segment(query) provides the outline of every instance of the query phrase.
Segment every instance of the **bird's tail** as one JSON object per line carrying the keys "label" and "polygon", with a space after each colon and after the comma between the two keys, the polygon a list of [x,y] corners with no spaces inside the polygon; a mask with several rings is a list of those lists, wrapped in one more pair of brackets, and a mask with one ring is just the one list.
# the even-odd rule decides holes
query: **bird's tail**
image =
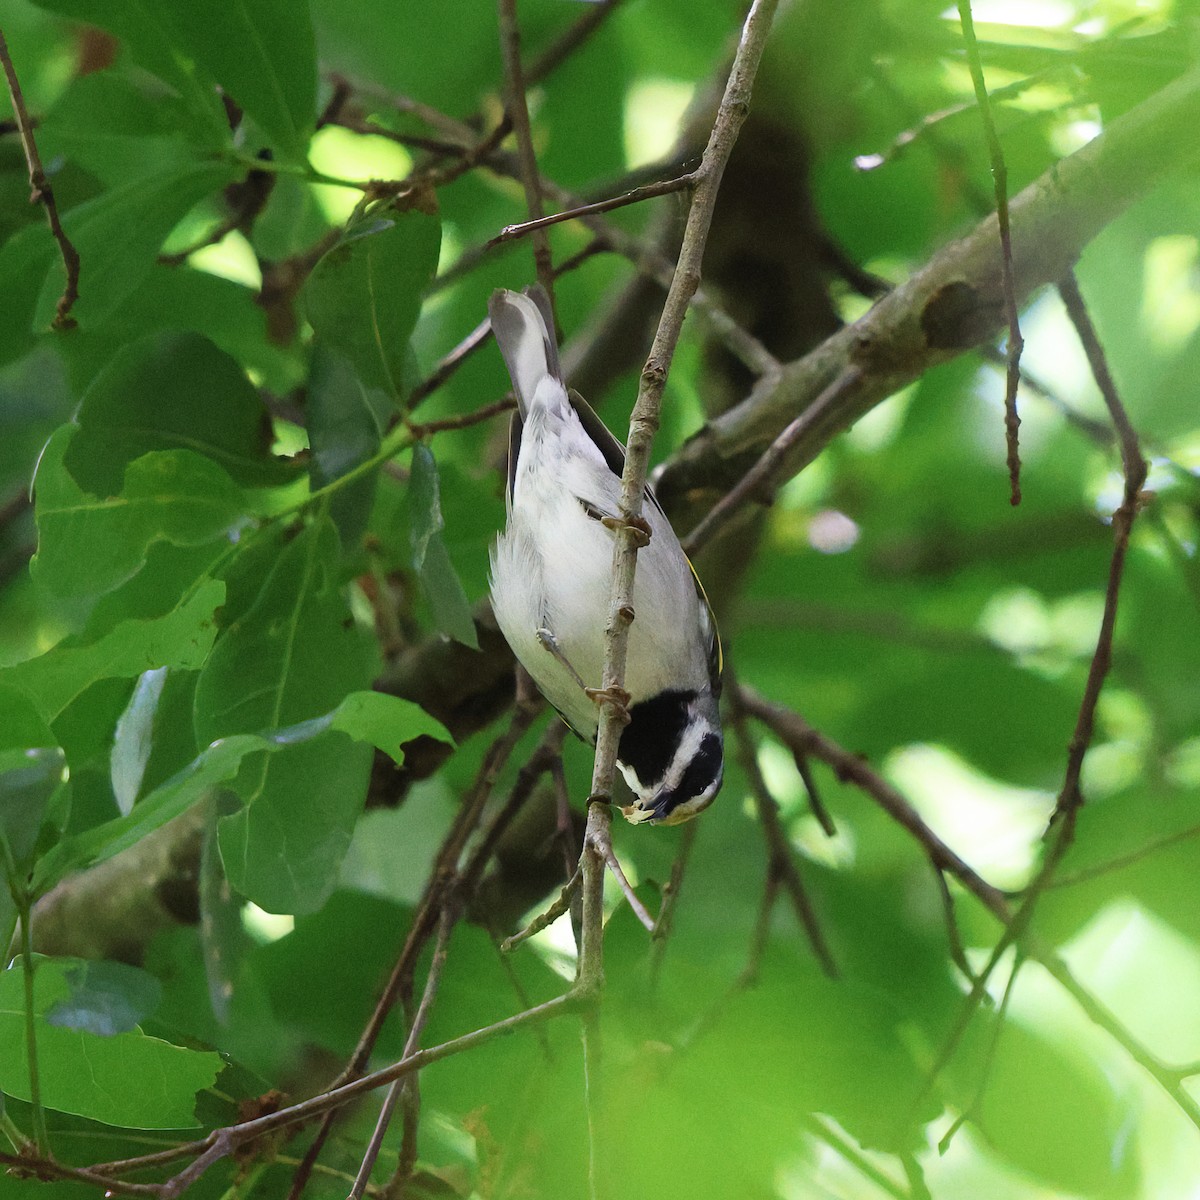
{"label": "bird's tail", "polygon": [[505,361],[514,387],[522,420],[526,417],[539,385],[548,377],[561,384],[561,373],[556,345],[553,334],[553,317],[548,297],[540,285],[535,284],[523,294],[500,288],[490,298],[488,308],[492,330]]}

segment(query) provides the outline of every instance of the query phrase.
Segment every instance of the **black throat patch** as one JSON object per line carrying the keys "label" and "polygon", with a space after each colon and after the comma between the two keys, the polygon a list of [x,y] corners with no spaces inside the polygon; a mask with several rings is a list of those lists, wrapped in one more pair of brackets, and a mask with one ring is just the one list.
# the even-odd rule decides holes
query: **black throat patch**
{"label": "black throat patch", "polygon": [[651,788],[663,779],[669,767],[687,721],[688,707],[695,695],[691,691],[673,690],[634,705],[629,710],[630,722],[623,730],[618,749],[618,760],[633,770],[644,787]]}

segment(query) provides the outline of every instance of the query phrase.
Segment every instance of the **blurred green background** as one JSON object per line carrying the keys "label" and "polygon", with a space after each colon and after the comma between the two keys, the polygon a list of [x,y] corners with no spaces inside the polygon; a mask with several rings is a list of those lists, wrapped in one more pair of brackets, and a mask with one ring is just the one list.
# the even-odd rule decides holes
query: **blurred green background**
{"label": "blurred green background", "polygon": [[[77,1166],[152,1152],[237,1118],[237,1102],[278,1087],[294,1100],[328,1085],[352,1051],[510,697],[505,653],[470,620],[487,591],[487,547],[502,522],[506,416],[426,434],[414,455],[406,426],[466,415],[503,398],[508,380],[488,343],[426,397],[417,385],[482,321],[491,289],[533,281],[529,243],[480,248],[526,212],[508,157],[460,162],[504,111],[495,8],[473,0],[397,3],[5,0],[0,18],[59,207],[83,260],[76,329],[49,328],[64,277],[11,123],[0,134],[0,806],[13,896],[0,899],[0,937],[35,898],[39,1029],[51,1148]],[[1182,1198],[1200,1177],[1193,1071],[1200,1069],[1200,622],[1200,405],[1200,201],[1191,128],[1180,129],[1180,169],[1110,223],[1082,254],[1078,278],[1151,470],[1125,568],[1110,675],[1099,704],[1075,843],[1039,903],[1031,934],[1075,973],[1083,1003],[1040,966],[1006,954],[948,1067],[930,1073],[1001,926],[952,879],[954,929],[923,849],[857,788],[810,762],[837,836],[821,832],[789,749],[752,723],[752,754],[774,798],[840,978],[827,979],[787,902],[774,905],[754,980],[744,986],[769,869],[750,784],[732,746],[723,795],[699,822],[672,934],[661,957],[614,890],[605,945],[604,1076],[595,1089],[602,1194],[625,1197]],[[1098,631],[1123,480],[1105,409],[1060,300],[1049,290],[1023,307],[1022,505],[1008,506],[1001,359],[965,353],[884,402],[700,559],[738,677],[872,763],[984,879],[1017,895],[1036,873]],[[711,292],[783,362],[802,356],[991,210],[992,178],[955,9],[921,0],[807,0],[780,11],[714,224],[704,275]],[[677,172],[700,151],[743,13],[733,2],[520,0],[527,67],[579,20],[601,15],[595,31],[528,91],[539,168],[572,197],[594,199]],[[978,0],[973,10],[1013,194],[1190,69],[1200,14],[1194,0]],[[577,1022],[569,1019],[442,1061],[422,1073],[416,1174],[396,1196],[570,1197],[588,1194],[588,1119]],[[494,945],[556,895],[563,874],[549,790],[541,788],[456,932],[423,1045],[460,1035],[562,991],[575,963],[566,919],[503,959]],[[556,298],[572,377],[622,436],[661,294],[620,253],[595,252],[560,277]],[[713,413],[745,398],[752,382],[699,320],[689,318],[670,378],[654,459],[663,463]],[[22,966],[0,974],[0,1091],[9,1139],[30,1135]],[[286,1197],[310,1129],[204,1175],[188,1196]],[[618,826],[616,848],[644,902],[657,909],[683,833]],[[378,1111],[368,1098],[337,1124],[305,1195],[345,1196]],[[610,214],[613,227],[670,254],[684,205],[672,196]],[[458,737],[425,771],[391,765],[400,741],[446,734],[411,702],[353,700],[376,684],[422,703]],[[548,722],[543,714],[502,768],[488,815],[501,806]],[[95,1186],[8,1176],[0,1195],[85,1197]],[[568,793],[581,810],[592,754],[572,739],[564,749]],[[593,234],[574,221],[549,236],[557,265],[588,248]],[[404,1154],[397,1119],[374,1176],[383,1186]],[[391,1018],[372,1062],[400,1057],[404,1022]],[[423,178],[414,203],[362,184]],[[79,1082],[109,1047],[94,1093]],[[426,699],[461,688],[463,705]]]}

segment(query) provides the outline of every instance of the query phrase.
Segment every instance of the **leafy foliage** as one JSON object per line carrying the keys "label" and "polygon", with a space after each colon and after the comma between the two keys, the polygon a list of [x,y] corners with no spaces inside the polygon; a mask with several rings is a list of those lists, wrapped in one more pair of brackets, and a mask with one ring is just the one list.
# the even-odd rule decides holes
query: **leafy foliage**
{"label": "leafy foliage", "polygon": [[[514,143],[497,130],[507,101],[496,27],[477,4],[18,0],[1,21],[65,230],[82,260],[72,328],[52,328],[68,272],[29,186],[18,134],[0,135],[0,933],[0,1130],[39,1171],[4,1178],[21,1197],[82,1195],[65,1165],[129,1159],[322,1093],[354,1053],[400,957],[388,1015],[355,1074],[473,1033],[564,993],[576,962],[568,917],[504,957],[496,947],[559,893],[573,833],[556,809],[552,718],[511,704],[511,662],[484,612],[488,542],[504,521],[504,366],[476,331],[491,290],[534,278],[527,243],[485,244],[526,214]],[[880,405],[698,558],[739,683],[805,717],[834,747],[730,712],[727,784],[694,830],[615,829],[617,853],[650,911],[675,900],[668,936],[651,940],[613,889],[605,938],[602,1069],[585,1083],[575,1017],[536,1022],[430,1062],[403,1098],[371,1179],[404,1195],[583,1197],[593,1154],[600,1195],[1132,1197],[1178,1194],[1200,1173],[1200,1115],[1186,1083],[1200,1055],[1192,1005],[1200,964],[1194,885],[1200,816],[1196,358],[1200,340],[1194,130],[1180,125],[1148,166],[1166,180],[1110,218],[1077,264],[1081,288],[1151,470],[1121,579],[1111,669],[1097,707],[1073,841],[1059,862],[1046,837],[1099,635],[1123,481],[1109,417],[1070,324],[1052,290],[1023,306],[1022,507],[1005,502],[1002,364],[984,352],[958,354]],[[956,22],[920,0],[816,1],[779,13],[705,257],[705,291],[674,359],[656,454],[667,462],[709,415],[759,394],[705,306],[713,299],[782,362],[800,359],[991,210],[990,165]],[[736,16],[727,5],[519,4],[534,146],[549,211],[691,166],[707,138]],[[1102,1],[978,27],[1012,194],[1192,71],[1185,4]],[[610,426],[622,433],[661,294],[642,276],[675,242],[676,197],[550,229],[565,363]],[[189,1178],[189,1195],[287,1196],[321,1116],[311,1111]],[[345,1196],[379,1111],[377,1092],[335,1123],[304,1194]],[[750,463],[728,460],[672,511],[681,535]],[[572,741],[563,754],[565,792],[578,810],[590,787],[590,752]],[[1032,894],[1031,918],[973,998],[971,985]],[[804,920],[827,941],[838,978],[823,973]],[[878,803],[898,790],[912,803],[903,821]],[[186,1158],[128,1176],[165,1180]],[[437,989],[414,1034],[423,985]]]}

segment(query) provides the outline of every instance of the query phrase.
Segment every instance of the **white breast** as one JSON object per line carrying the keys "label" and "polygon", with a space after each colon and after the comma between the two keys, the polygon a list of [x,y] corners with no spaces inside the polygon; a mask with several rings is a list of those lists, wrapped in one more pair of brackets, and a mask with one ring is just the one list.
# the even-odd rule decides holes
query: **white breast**
{"label": "white breast", "polygon": [[[546,385],[562,388],[549,379],[538,388],[538,404],[531,405],[523,431],[508,525],[492,552],[492,595],[496,619],[510,646],[546,696],[582,735],[594,735],[598,711],[568,672],[538,640],[538,629],[548,629],[580,677],[589,686],[600,687],[612,571],[613,534],[585,511],[581,499],[607,514],[617,512],[619,483],[582,428],[565,395],[540,395]],[[707,666],[698,632],[699,603],[687,564],[670,525],[649,503],[644,514],[652,527],[651,543],[638,554],[634,593],[635,620],[631,631],[625,683],[634,704],[667,688],[703,688],[707,683]]]}

